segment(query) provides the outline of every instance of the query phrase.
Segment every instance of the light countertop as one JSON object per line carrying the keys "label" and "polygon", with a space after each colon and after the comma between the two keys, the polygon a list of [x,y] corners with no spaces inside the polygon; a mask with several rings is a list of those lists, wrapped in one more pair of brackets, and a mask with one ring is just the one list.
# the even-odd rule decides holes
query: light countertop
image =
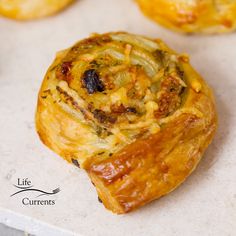
{"label": "light countertop", "polygon": [[[185,235],[192,236],[236,236],[236,99],[236,33],[219,36],[185,36],[174,33],[160,27],[144,17],[132,0],[81,0],[67,10],[56,16],[42,20],[23,23],[0,18],[0,158],[0,223],[26,231],[32,234],[43,235],[120,236],[154,236],[158,235],[173,236]],[[68,164],[41,143],[34,129],[34,116],[39,88],[46,70],[53,60],[56,52],[71,45],[94,32],[119,31],[131,32],[157,38],[161,38],[177,51],[190,54],[191,61],[196,70],[201,74],[214,90],[219,116],[219,128],[214,141],[209,148],[199,166],[189,179],[175,191],[168,195],[130,214],[117,216],[104,209],[103,205],[98,202],[96,191],[84,171]],[[28,178],[35,187],[47,191],[51,191],[59,187],[61,191],[49,198],[56,201],[54,205],[35,206],[22,204],[23,197],[33,197],[28,193],[23,193],[10,197],[17,189],[12,185],[17,183],[18,178],[22,179]]]}

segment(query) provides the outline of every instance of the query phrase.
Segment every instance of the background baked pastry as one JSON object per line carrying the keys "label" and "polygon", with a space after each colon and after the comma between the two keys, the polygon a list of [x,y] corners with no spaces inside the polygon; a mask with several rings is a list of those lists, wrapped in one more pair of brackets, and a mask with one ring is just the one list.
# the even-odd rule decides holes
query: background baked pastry
{"label": "background baked pastry", "polygon": [[144,14],[146,15],[155,21],[168,28],[177,31],[185,32],[190,33],[196,32],[209,33],[218,33],[229,32],[235,30],[236,26],[236,0],[136,0]]}
{"label": "background baked pastry", "polygon": [[161,40],[152,40],[145,37],[120,32],[92,36],[79,42],[72,47],[58,53],[55,60],[48,70],[39,93],[36,120],[37,131],[42,141],[49,147],[65,159],[86,170],[95,186],[99,196],[106,208],[116,213],[126,213],[139,207],[170,192],[183,182],[186,178],[195,168],[213,137],[216,127],[216,114],[213,96],[209,87],[190,65],[188,56],[177,54],[166,46]]}
{"label": "background baked pastry", "polygon": [[7,17],[16,19],[21,20],[26,20],[39,18],[55,14],[63,9],[75,0],[0,0],[0,14]]}

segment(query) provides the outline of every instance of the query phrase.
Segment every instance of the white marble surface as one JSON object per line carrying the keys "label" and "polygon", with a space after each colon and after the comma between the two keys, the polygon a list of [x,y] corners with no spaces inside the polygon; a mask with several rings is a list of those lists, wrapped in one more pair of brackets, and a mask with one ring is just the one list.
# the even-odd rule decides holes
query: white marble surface
{"label": "white marble surface", "polygon": [[[37,235],[81,235],[86,236],[99,235],[150,236],[154,235],[177,236],[181,235],[196,236],[236,236],[236,173],[235,169],[236,157],[236,33],[222,36],[183,36],[168,31],[154,24],[142,15],[132,0],[80,0],[73,6],[58,16],[35,22],[21,23],[1,18],[0,23],[0,169],[0,222]],[[34,129],[34,115],[39,87],[47,68],[55,57],[55,52],[69,46],[93,32],[104,32],[117,30],[127,31],[154,37],[159,37],[166,41],[171,47],[180,52],[186,52],[190,54],[192,63],[214,89],[216,97],[219,116],[219,129],[214,141],[206,153],[204,158],[195,172],[184,184],[171,194],[137,211],[126,215],[116,216],[105,210],[102,204],[98,203],[95,190],[85,173],[68,164],[48,149],[40,142]],[[21,202],[23,195],[9,197],[14,191],[17,178],[30,178],[35,187],[50,191],[55,188],[60,187],[61,191],[51,199],[56,199],[56,204],[52,206],[24,206]]]}

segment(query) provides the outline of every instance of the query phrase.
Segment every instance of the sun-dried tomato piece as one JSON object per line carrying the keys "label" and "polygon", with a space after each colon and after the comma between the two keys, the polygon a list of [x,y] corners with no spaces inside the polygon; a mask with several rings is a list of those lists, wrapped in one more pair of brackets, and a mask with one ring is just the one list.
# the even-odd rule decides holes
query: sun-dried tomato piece
{"label": "sun-dried tomato piece", "polygon": [[98,74],[97,74],[96,70],[92,69],[90,69],[85,71],[83,76],[82,79],[82,83],[85,88],[86,88],[88,93],[91,94],[92,94],[96,92],[101,92],[105,90],[105,87],[100,79]]}

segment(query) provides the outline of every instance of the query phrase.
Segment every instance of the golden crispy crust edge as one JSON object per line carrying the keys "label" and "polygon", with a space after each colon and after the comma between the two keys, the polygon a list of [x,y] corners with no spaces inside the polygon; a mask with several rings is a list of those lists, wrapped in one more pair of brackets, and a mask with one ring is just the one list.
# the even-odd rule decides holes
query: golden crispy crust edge
{"label": "golden crispy crust edge", "polygon": [[[106,208],[116,213],[125,213],[133,210],[143,205],[168,193],[180,185],[195,168],[200,160],[206,148],[212,140],[217,124],[217,119],[213,96],[210,89],[188,63],[182,63],[188,77],[197,77],[202,86],[201,92],[197,93],[190,88],[187,101],[184,106],[191,107],[195,107],[203,113],[203,117],[199,118],[191,114],[184,114],[176,118],[172,121],[158,134],[146,140],[139,140],[125,148],[111,158],[98,163],[96,161],[90,160],[84,167],[96,186],[99,196],[102,200]],[[55,131],[45,122],[43,112],[47,112],[47,119],[61,123],[63,119],[63,125],[70,126],[71,122],[75,123],[74,118],[61,109],[55,104],[50,104],[50,108],[43,103],[41,98],[42,92],[47,82],[47,74],[40,91],[36,116],[36,129],[43,143],[71,163],[73,152],[60,145],[54,140],[53,135],[61,135],[58,133],[53,133]],[[53,67],[67,51],[63,51],[57,58],[49,69]],[[129,165],[129,168],[124,168],[124,172],[120,171],[120,167]],[[172,168],[174,162],[178,164],[179,168]],[[139,153],[140,147],[147,147]],[[154,173],[151,175],[145,175],[151,171]],[[50,136],[48,131],[53,131]],[[109,173],[115,172],[114,176]],[[173,138],[175,133],[177,139]],[[139,168],[141,162],[143,166]],[[54,120],[56,116],[58,120]],[[117,166],[113,163],[118,163]]]}

